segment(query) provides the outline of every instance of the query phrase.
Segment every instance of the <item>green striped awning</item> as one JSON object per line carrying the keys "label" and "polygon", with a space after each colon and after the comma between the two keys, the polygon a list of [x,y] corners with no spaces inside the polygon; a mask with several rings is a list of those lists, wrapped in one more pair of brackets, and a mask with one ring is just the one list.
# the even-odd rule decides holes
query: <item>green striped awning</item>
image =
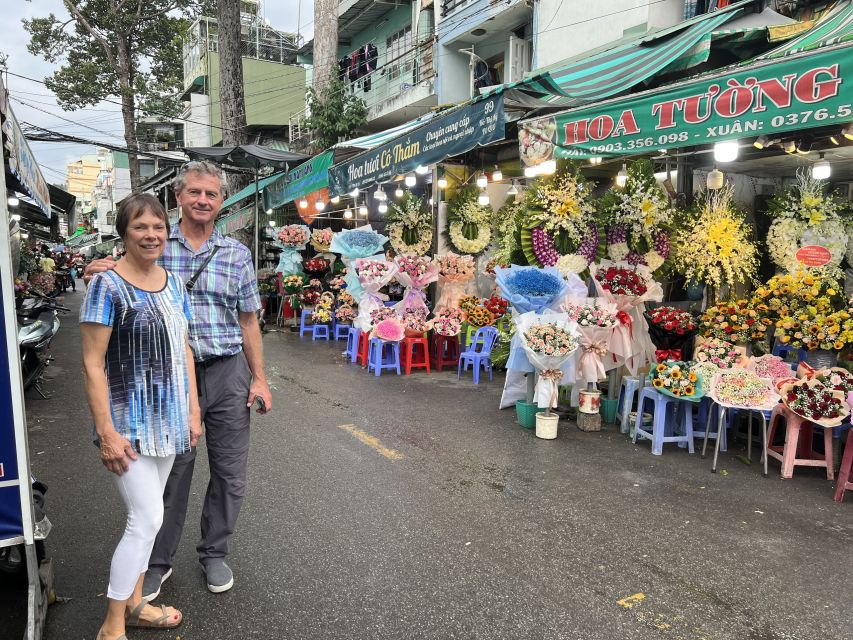
{"label": "green striped awning", "polygon": [[853,41],[853,2],[847,1],[838,3],[834,11],[829,12],[821,18],[813,28],[800,36],[773,50],[753,60],[781,58],[801,52],[814,50],[836,44]]}
{"label": "green striped awning", "polygon": [[372,149],[390,140],[404,135],[409,131],[414,129],[422,125],[433,118],[435,114],[434,112],[429,112],[415,119],[389,129],[380,132],[341,142],[334,145],[333,148],[338,149],[352,149],[367,150]]}
{"label": "green striped awning", "polygon": [[[223,203],[222,208],[223,209],[227,208],[249,197],[254,197],[256,189],[255,183],[253,181],[252,183],[230,197]],[[287,172],[279,172],[263,178],[258,181],[257,189],[260,191],[286,173]]]}

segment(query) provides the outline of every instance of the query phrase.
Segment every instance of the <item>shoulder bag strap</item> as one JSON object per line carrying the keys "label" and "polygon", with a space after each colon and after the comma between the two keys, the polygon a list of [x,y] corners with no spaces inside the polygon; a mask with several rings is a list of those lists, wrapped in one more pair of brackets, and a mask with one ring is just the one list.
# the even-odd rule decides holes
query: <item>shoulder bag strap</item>
{"label": "shoulder bag strap", "polygon": [[200,275],[220,248],[220,245],[215,245],[210,253],[193,275],[185,284],[186,289],[190,291],[193,289]]}

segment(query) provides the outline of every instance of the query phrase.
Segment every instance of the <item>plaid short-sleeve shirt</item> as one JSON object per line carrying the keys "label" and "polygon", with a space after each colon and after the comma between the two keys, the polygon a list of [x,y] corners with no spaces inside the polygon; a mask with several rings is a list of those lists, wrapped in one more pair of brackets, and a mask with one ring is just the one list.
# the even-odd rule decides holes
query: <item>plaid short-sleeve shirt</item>
{"label": "plaid short-sleeve shirt", "polygon": [[253,312],[260,309],[260,298],[251,253],[248,248],[237,240],[225,237],[215,230],[210,238],[196,252],[182,234],[179,224],[175,223],[171,227],[169,239],[160,261],[161,265],[185,281],[189,280],[216,245],[220,248],[202,272],[189,295],[192,317],[189,328],[190,345],[196,361],[203,361],[214,357],[235,355],[241,350],[243,341],[237,312]]}

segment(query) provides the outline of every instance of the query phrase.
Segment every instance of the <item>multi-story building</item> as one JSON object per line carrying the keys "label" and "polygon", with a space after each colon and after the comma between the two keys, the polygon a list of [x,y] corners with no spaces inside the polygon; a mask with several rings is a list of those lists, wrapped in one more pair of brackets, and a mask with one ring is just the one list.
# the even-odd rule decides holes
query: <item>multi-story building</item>
{"label": "multi-story building", "polygon": [[[264,139],[280,141],[289,139],[288,125],[292,114],[304,111],[305,69],[296,63],[297,48],[297,36],[276,30],[260,17],[258,0],[241,0],[241,51],[243,58],[244,90],[248,131],[257,140]],[[191,24],[183,43],[184,95],[186,107],[181,117],[184,122],[184,146],[211,146],[221,142],[220,80],[221,76],[218,48],[218,24],[214,18],[202,17]]]}
{"label": "multi-story building", "polygon": [[88,154],[81,156],[79,160],[66,164],[66,190],[76,197],[76,209],[77,219],[80,220],[80,215],[91,211],[94,205],[93,193],[98,178],[102,170],[110,160],[110,151],[100,147],[95,154]]}

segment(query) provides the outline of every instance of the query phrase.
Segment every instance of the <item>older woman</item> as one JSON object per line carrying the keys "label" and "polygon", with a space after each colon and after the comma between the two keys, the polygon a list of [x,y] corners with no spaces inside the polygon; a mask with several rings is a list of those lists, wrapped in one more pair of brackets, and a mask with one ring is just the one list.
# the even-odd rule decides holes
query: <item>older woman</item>
{"label": "older woman", "polygon": [[167,242],[169,225],[165,210],[156,198],[145,193],[127,198],[117,213],[116,228],[126,247],[126,253],[113,270],[97,274],[90,283],[80,314],[85,387],[102,462],[111,473],[128,511],[126,529],[114,553],[111,564],[107,614],[96,639],[101,640],[125,640],[125,627],[174,628],[183,620],[179,611],[170,607],[155,608],[142,600],[141,589],[150,553],[163,518],[163,491],[176,454],[191,451],[201,434],[200,413],[192,357],[187,338],[189,307],[185,286],[180,279],[157,264]]}

